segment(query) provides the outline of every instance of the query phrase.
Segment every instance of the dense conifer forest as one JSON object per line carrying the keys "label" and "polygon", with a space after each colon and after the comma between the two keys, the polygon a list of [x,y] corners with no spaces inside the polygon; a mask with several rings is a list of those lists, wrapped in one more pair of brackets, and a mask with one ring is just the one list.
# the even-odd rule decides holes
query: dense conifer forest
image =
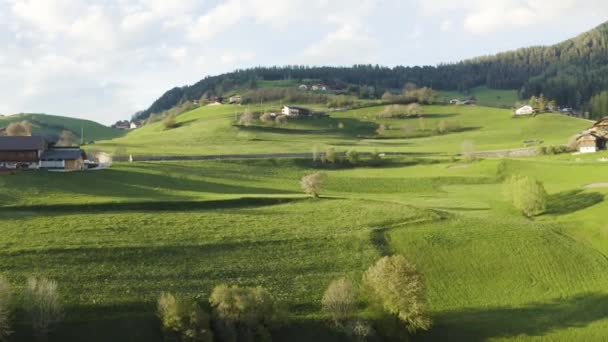
{"label": "dense conifer forest", "polygon": [[602,100],[602,92],[608,90],[608,22],[577,37],[555,45],[524,48],[491,56],[484,56],[452,64],[443,64],[435,66],[396,67],[390,68],[377,65],[355,65],[351,67],[310,67],[306,66],[258,67],[205,78],[193,85],[174,88],[168,91],[151,105],[147,110],[138,113],[134,116],[139,119],[147,118],[150,114],[165,111],[185,101],[199,100],[202,96],[225,96],[236,90],[256,88],[261,80],[266,81],[293,80],[318,80],[337,90],[352,92],[353,88],[366,86],[364,96],[371,98],[380,98],[385,91],[398,90],[408,83],[429,87],[438,90],[457,90],[465,92],[473,87],[484,86],[493,89],[518,89],[522,99],[543,94],[547,98],[554,99],[560,107],[571,107],[591,112],[591,117],[599,117],[608,114],[608,102]]}

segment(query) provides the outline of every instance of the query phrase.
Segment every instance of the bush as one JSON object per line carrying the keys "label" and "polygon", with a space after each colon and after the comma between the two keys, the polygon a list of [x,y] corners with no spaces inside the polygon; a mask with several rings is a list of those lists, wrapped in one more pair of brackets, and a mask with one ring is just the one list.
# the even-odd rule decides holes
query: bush
{"label": "bush", "polygon": [[32,128],[33,126],[30,122],[26,121],[23,121],[19,122],[15,122],[8,125],[6,129],[6,135],[11,136],[31,136],[32,132]]}
{"label": "bush", "polygon": [[24,297],[24,309],[28,317],[35,335],[41,339],[46,339],[47,335],[54,325],[62,321],[63,317],[63,309],[60,301],[57,282],[43,278],[34,278],[32,277],[27,280]]}
{"label": "bush", "polygon": [[12,332],[11,328],[12,308],[12,293],[10,285],[6,279],[0,276],[0,340],[5,341]]}
{"label": "bush", "polygon": [[378,166],[382,164],[383,161],[381,156],[378,150],[374,150],[370,155],[370,165],[374,166]]}
{"label": "bush", "polygon": [[163,123],[163,127],[167,130],[172,129],[178,127],[176,120],[176,116],[177,115],[171,114],[165,117],[162,122]]}
{"label": "bush", "polygon": [[254,117],[253,113],[250,109],[246,109],[243,114],[239,117],[239,124],[245,126],[249,126],[253,123],[254,119]]}
{"label": "bush", "polygon": [[275,304],[273,298],[267,290],[261,287],[246,287],[221,285],[214,288],[210,297],[210,302],[217,317],[226,322],[235,323],[241,323],[250,327],[254,327],[259,324],[271,323],[275,318]]}
{"label": "bush", "polygon": [[193,301],[183,300],[179,300],[170,293],[163,293],[159,298],[157,304],[157,314],[161,322],[162,327],[165,334],[165,340],[213,342],[213,335],[210,326],[210,316],[202,310],[199,305]]}
{"label": "bush", "polygon": [[318,198],[320,193],[323,181],[323,177],[319,172],[304,176],[301,180],[301,187],[305,193],[310,195],[314,198]]}
{"label": "bush", "polygon": [[210,297],[210,302],[214,311],[214,318],[217,319],[216,325],[221,340],[236,340],[241,336],[240,340],[268,341],[271,339],[268,327],[276,321],[277,315],[277,307],[272,297],[268,291],[261,287],[245,287],[220,285],[214,288]]}
{"label": "bush", "polygon": [[360,157],[358,152],[354,150],[348,150],[346,154],[346,159],[350,164],[355,165],[359,164],[360,162]]}
{"label": "bush", "polygon": [[505,184],[506,191],[509,196],[512,203],[515,207],[528,217],[532,217],[541,214],[546,210],[547,194],[542,183],[529,177],[516,175],[509,178]]}
{"label": "bush", "polygon": [[323,155],[323,162],[326,163],[330,164],[334,164],[338,162],[338,157],[336,152],[334,148],[330,147],[329,148],[328,147]]}
{"label": "bush", "polygon": [[475,153],[475,146],[473,142],[469,140],[465,140],[461,145],[461,153],[463,157],[465,162],[469,163],[474,162],[477,158],[476,154]]}
{"label": "bush", "polygon": [[275,119],[276,124],[281,125],[281,126],[287,124],[288,120],[287,116],[285,115],[278,115]]}
{"label": "bush", "polygon": [[343,278],[332,281],[326,290],[321,301],[323,309],[326,313],[330,315],[335,325],[340,326],[346,320],[351,319],[354,315],[357,303],[355,297],[355,293],[352,282],[344,278]]}
{"label": "bush", "polygon": [[260,116],[260,121],[265,124],[270,124],[274,122],[274,118],[269,114],[271,113],[264,113],[264,114]]}
{"label": "bush", "polygon": [[398,255],[384,257],[366,271],[363,277],[363,282],[369,294],[371,299],[389,313],[398,317],[400,321],[404,323],[409,332],[414,332],[421,330],[428,330],[431,325],[431,321],[426,310],[425,292],[426,294],[425,284],[423,278],[414,265],[407,261],[405,257]]}

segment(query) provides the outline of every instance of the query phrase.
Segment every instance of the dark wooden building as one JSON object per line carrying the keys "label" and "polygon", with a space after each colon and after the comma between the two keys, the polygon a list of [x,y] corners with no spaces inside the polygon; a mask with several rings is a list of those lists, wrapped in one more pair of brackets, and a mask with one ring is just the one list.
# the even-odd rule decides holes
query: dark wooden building
{"label": "dark wooden building", "polygon": [[38,169],[40,158],[44,152],[48,149],[49,145],[46,139],[41,136],[12,136],[8,137],[4,136],[0,136],[0,168],[21,169]]}

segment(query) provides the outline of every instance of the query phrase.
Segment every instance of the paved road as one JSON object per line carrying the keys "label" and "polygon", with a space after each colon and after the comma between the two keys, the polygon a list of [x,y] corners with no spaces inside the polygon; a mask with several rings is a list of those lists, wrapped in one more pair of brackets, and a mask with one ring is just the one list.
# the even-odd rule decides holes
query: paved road
{"label": "paved road", "polygon": [[[269,154],[234,154],[212,155],[180,156],[133,156],[133,161],[181,161],[214,160],[248,159],[266,159],[270,158],[283,159],[292,159],[296,158],[305,159],[313,159],[313,153],[271,153]],[[430,155],[425,153],[390,152],[381,153],[379,154],[394,156],[401,156]],[[118,162],[122,162],[129,161],[129,157],[118,156],[113,158],[113,161]],[[369,155],[372,153],[359,153],[363,156]],[[338,155],[344,155],[344,152],[339,152]],[[319,157],[324,153],[318,153]]]}
{"label": "paved road", "polygon": [[[283,159],[291,159],[295,158],[306,159],[313,159],[313,153],[262,153],[258,154],[233,154],[211,155],[177,156],[156,156],[134,155],[132,160],[141,162],[146,161],[188,161],[211,160],[257,159],[266,159],[270,158]],[[474,155],[482,158],[505,157],[526,157],[536,155],[536,147],[530,148],[521,148],[490,151],[482,151],[474,152]],[[435,153],[398,152],[397,152],[381,152],[380,155],[393,156],[425,156],[438,155]],[[131,159],[127,156],[119,156],[112,159],[116,162],[125,162]],[[368,156],[372,153],[364,152],[359,155]],[[339,155],[344,155],[344,152],[338,152]],[[322,151],[317,155],[322,156]]]}

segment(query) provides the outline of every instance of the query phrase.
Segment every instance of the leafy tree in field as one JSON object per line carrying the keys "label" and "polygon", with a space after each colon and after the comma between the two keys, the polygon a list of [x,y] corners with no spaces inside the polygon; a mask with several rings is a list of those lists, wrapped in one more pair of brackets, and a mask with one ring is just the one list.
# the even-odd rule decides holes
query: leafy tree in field
{"label": "leafy tree in field", "polygon": [[319,172],[304,176],[301,180],[301,187],[305,193],[310,195],[314,198],[318,198],[320,193],[323,181],[323,177]]}
{"label": "leafy tree in field", "polygon": [[287,116],[285,115],[278,115],[275,119],[276,124],[281,125],[281,126],[287,124],[288,120]]}
{"label": "leafy tree in field", "polygon": [[[214,318],[219,321],[218,323],[223,336],[245,335],[240,337],[244,340],[270,340],[268,328],[271,324],[277,320],[278,309],[276,304],[270,293],[265,289],[261,287],[245,287],[221,285],[214,288],[210,297],[210,303],[213,309]],[[251,337],[252,333],[255,337]]]}
{"label": "leafy tree in field", "polygon": [[406,258],[400,255],[383,257],[366,271],[363,277],[363,283],[369,294],[371,300],[389,313],[396,316],[406,327],[411,333],[421,330],[428,330],[431,326],[431,321],[426,308],[426,291],[424,279],[413,264],[409,262]]}
{"label": "leafy tree in field", "polygon": [[4,277],[0,277],[0,341],[5,341],[10,336],[12,332],[11,328],[12,304],[12,293],[11,288],[8,282]]}
{"label": "leafy tree in field", "polygon": [[346,158],[349,163],[353,165],[357,165],[360,161],[360,157],[358,152],[354,150],[348,150],[346,154]]}
{"label": "leafy tree in field", "polygon": [[169,293],[163,293],[159,298],[157,304],[157,314],[160,320],[165,336],[165,340],[172,341],[213,342],[213,334],[210,327],[210,316],[202,310],[198,304],[193,301],[179,299]]}
{"label": "leafy tree in field", "polygon": [[330,164],[334,164],[338,162],[338,156],[334,148],[332,147],[330,147],[326,149],[324,154],[323,157],[323,161],[326,163]]}
{"label": "leafy tree in field", "polygon": [[172,129],[177,127],[176,117],[177,116],[173,114],[169,114],[164,118],[162,122],[165,129]]}
{"label": "leafy tree in field", "polygon": [[239,119],[239,123],[240,125],[249,126],[253,123],[254,119],[254,117],[253,113],[250,109],[246,109],[243,114],[242,113]]}
{"label": "leafy tree in field", "polygon": [[6,134],[9,136],[31,136],[32,134],[32,124],[28,121],[23,121],[19,122],[15,122],[8,125],[6,129]]}
{"label": "leafy tree in field", "polygon": [[464,158],[464,161],[468,163],[475,161],[477,159],[475,153],[475,146],[474,142],[469,140],[465,140],[461,145],[461,153]]}
{"label": "leafy tree in field", "polygon": [[260,121],[265,124],[270,124],[274,122],[274,118],[269,114],[271,113],[264,113],[264,114],[260,116]]}
{"label": "leafy tree in field", "polygon": [[78,136],[75,135],[72,131],[64,130],[61,134],[59,140],[57,144],[59,146],[71,146],[75,144],[78,140]]}
{"label": "leafy tree in field", "polygon": [[516,175],[509,178],[505,184],[506,189],[511,201],[515,207],[528,217],[532,217],[541,214],[546,210],[547,194],[542,183],[530,177]]}
{"label": "leafy tree in field", "polygon": [[56,324],[62,321],[64,316],[63,309],[60,299],[57,282],[44,278],[34,278],[32,277],[27,280],[24,297],[24,308],[35,335],[40,339],[46,339],[51,328]]}
{"label": "leafy tree in field", "polygon": [[331,316],[335,324],[339,326],[345,321],[352,318],[355,313],[357,304],[355,296],[355,293],[352,282],[344,278],[340,278],[331,282],[324,294],[321,302],[324,311]]}

